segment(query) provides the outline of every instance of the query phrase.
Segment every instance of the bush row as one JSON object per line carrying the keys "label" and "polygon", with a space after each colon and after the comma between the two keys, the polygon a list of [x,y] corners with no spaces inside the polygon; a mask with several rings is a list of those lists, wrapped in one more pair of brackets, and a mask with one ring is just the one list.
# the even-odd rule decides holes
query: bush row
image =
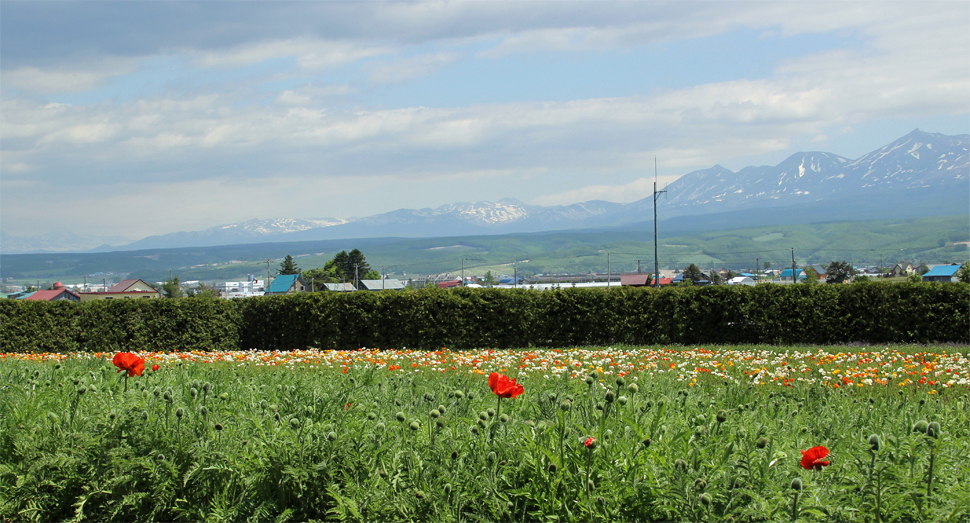
{"label": "bush row", "polygon": [[38,352],[148,350],[288,350],[312,347],[327,349],[447,347],[451,349],[609,345],[780,343],[790,344],[970,342],[970,285],[943,283],[862,283],[845,285],[671,287],[658,290],[642,288],[531,290],[469,289],[302,294],[235,300],[202,299],[106,301],[84,303],[0,301],[0,352]]}

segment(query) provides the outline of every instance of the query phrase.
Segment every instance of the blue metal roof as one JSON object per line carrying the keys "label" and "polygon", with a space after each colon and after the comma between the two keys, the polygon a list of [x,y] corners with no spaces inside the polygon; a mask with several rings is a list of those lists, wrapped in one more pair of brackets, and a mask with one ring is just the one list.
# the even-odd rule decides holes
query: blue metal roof
{"label": "blue metal roof", "polygon": [[267,293],[286,293],[293,285],[299,275],[280,275],[273,280]]}
{"label": "blue metal roof", "polygon": [[[781,278],[792,278],[792,269],[784,269],[780,275]],[[799,278],[805,278],[806,276],[803,269],[798,268],[796,272]]]}
{"label": "blue metal roof", "polygon": [[924,277],[938,276],[949,277],[953,277],[959,269],[960,265],[944,265],[935,267],[928,272],[922,275]]}

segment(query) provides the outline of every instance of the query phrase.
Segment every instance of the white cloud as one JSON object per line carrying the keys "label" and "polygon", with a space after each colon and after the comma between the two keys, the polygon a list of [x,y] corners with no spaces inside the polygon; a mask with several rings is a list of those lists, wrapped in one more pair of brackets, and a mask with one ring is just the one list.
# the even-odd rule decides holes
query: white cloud
{"label": "white cloud", "polygon": [[461,54],[454,52],[437,52],[439,53],[425,54],[401,59],[388,63],[371,63],[365,69],[370,71],[369,77],[372,82],[385,84],[390,83],[397,83],[430,74],[458,59]]}
{"label": "white cloud", "polygon": [[7,87],[11,87],[34,93],[60,93],[83,92],[102,86],[110,79],[132,73],[138,68],[138,60],[130,59],[108,58],[94,63],[74,63],[42,69],[37,67],[26,66],[0,72],[0,80]]}
{"label": "white cloud", "polygon": [[283,105],[296,106],[301,106],[312,105],[324,102],[330,98],[353,95],[358,90],[346,84],[332,84],[323,86],[307,85],[302,86],[296,89],[284,91],[277,96],[276,102]]}
{"label": "white cloud", "polygon": [[[655,178],[640,178],[626,184],[618,185],[592,185],[575,189],[552,194],[543,195],[533,199],[531,203],[535,205],[551,206],[556,205],[566,205],[593,200],[602,200],[620,203],[628,203],[640,200],[653,194]],[[657,177],[658,189],[662,190],[664,186],[680,177],[680,175]]]}
{"label": "white cloud", "polygon": [[335,67],[368,58],[396,52],[395,47],[348,41],[332,41],[316,39],[287,39],[248,43],[225,50],[212,50],[201,53],[195,62],[198,67],[203,68],[230,69],[244,67],[273,59],[286,58],[295,58],[298,66],[304,70],[316,70]]}

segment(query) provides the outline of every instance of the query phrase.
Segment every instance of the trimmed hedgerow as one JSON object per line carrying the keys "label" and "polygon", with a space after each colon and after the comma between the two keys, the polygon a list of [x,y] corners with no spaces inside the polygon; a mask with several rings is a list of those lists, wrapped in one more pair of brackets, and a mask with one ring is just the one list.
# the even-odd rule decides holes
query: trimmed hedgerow
{"label": "trimmed hedgerow", "polygon": [[235,300],[188,299],[94,302],[84,303],[0,301],[0,352],[41,352],[143,350],[288,350],[312,347],[329,349],[394,348],[557,347],[620,344],[695,344],[781,343],[831,344],[863,341],[873,343],[970,343],[970,286],[965,284],[915,283],[861,283],[848,285],[777,285],[700,287],[584,289],[569,288],[545,291],[522,289],[468,289],[339,293],[314,293]]}

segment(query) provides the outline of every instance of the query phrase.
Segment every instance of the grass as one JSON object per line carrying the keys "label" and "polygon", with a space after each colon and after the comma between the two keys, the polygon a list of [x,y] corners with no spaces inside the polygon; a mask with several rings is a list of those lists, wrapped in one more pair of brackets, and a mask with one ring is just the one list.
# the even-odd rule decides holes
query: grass
{"label": "grass", "polygon": [[[148,366],[159,364],[159,371],[129,378],[117,373],[107,354],[3,355],[0,359],[0,517],[6,520],[191,521],[379,520],[484,521],[967,521],[970,516],[970,364],[965,347],[625,347],[530,351],[396,351],[143,354]],[[498,398],[486,384],[491,371],[515,377],[526,391],[516,398]],[[829,465],[817,470],[802,469],[800,451],[819,445],[829,448]]]}

